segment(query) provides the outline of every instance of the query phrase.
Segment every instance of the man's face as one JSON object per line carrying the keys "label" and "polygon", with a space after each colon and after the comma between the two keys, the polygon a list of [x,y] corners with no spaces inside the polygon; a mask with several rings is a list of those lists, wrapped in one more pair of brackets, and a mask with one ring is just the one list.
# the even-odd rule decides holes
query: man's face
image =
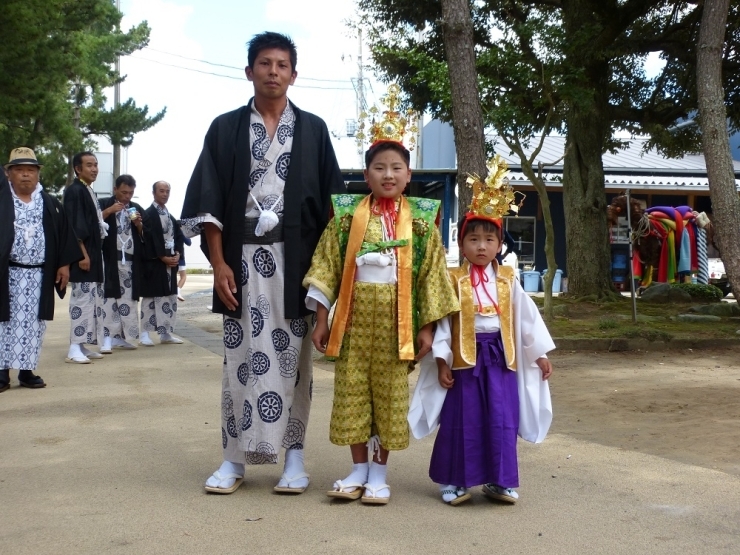
{"label": "man's face", "polygon": [[165,205],[168,201],[170,193],[170,185],[166,183],[160,182],[156,184],[153,195],[155,202],[160,205]]}
{"label": "man's face", "polygon": [[129,204],[135,192],[135,188],[127,184],[123,183],[118,186],[119,187],[114,187],[114,194],[117,201],[125,205]]}
{"label": "man's face", "polygon": [[98,162],[95,156],[86,155],[82,157],[81,164],[75,168],[80,179],[89,185],[95,182],[98,174]]}
{"label": "man's face", "polygon": [[289,51],[275,48],[260,51],[256,57],[253,66],[245,69],[247,78],[254,84],[256,98],[277,99],[285,97],[289,86],[293,84],[297,75],[292,66]]}
{"label": "man's face", "polygon": [[9,167],[7,171],[8,178],[17,194],[24,195],[29,195],[34,191],[36,186],[39,181],[40,167],[29,164],[22,164]]}

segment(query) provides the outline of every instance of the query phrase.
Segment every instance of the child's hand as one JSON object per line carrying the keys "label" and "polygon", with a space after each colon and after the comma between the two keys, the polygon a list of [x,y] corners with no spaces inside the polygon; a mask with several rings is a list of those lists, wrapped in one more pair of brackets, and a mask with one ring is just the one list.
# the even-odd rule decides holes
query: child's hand
{"label": "child's hand", "polygon": [[454,380],[452,376],[452,372],[450,368],[445,361],[441,359],[437,359],[438,371],[438,379],[440,384],[443,388],[448,389],[452,388],[454,384]]}
{"label": "child's hand", "polygon": [[327,323],[320,320],[318,320],[313,331],[311,336],[312,342],[316,349],[321,353],[325,353],[330,334],[329,328]]}
{"label": "child's hand", "polygon": [[536,360],[536,363],[542,372],[542,378],[544,382],[552,375],[553,369],[551,363],[549,359],[545,357],[541,357]]}
{"label": "child's hand", "polygon": [[431,351],[433,340],[433,333],[434,323],[428,323],[419,330],[417,337],[418,353],[415,358],[416,361],[421,360],[425,355]]}
{"label": "child's hand", "polygon": [[329,309],[320,303],[318,303],[316,314],[316,324],[311,336],[312,342],[316,349],[321,353],[325,353],[330,335],[328,321]]}

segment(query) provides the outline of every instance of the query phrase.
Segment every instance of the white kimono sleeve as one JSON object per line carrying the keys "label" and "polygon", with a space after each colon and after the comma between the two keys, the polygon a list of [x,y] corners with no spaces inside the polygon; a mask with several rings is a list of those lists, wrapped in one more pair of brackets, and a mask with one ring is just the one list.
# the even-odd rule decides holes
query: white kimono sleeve
{"label": "white kimono sleeve", "polygon": [[552,407],[548,381],[542,381],[542,373],[535,360],[555,348],[554,343],[536,305],[524,291],[518,281],[515,279],[512,294],[514,305],[514,324],[516,346],[517,376],[520,410],[519,436],[528,441],[538,443],[544,440],[552,421]]}

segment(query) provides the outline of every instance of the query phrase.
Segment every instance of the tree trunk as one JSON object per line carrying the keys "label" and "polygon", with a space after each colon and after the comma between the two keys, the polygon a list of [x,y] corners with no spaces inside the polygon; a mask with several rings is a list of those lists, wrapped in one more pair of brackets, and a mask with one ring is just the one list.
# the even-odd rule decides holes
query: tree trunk
{"label": "tree trunk", "polygon": [[[576,297],[594,295],[598,298],[614,296],[610,273],[611,266],[602,157],[606,138],[612,133],[609,111],[609,62],[600,57],[593,57],[590,49],[580,46],[589,38],[588,30],[593,24],[593,13],[590,1],[572,0],[563,10],[563,18],[566,35],[573,45],[566,55],[572,67],[582,68],[576,78],[578,89],[592,92],[570,100],[566,116],[567,129],[566,150],[563,166],[563,197],[566,233],[567,268],[569,293]],[[598,33],[598,28],[591,30],[592,35]]]}
{"label": "tree trunk", "polygon": [[441,0],[443,20],[442,24],[446,56],[451,88],[453,125],[457,159],[458,204],[460,217],[467,211],[472,198],[472,192],[466,184],[467,174],[474,173],[485,179],[487,174],[483,117],[479,95],[475,58],[473,29],[471,12],[468,0]]}
{"label": "tree trunk", "polygon": [[733,163],[730,149],[722,80],[722,59],[725,31],[729,9],[729,0],[705,0],[701,24],[697,57],[697,88],[699,108],[699,116],[713,212],[713,224],[715,228],[715,237],[735,299],[740,297],[740,203],[735,184]]}

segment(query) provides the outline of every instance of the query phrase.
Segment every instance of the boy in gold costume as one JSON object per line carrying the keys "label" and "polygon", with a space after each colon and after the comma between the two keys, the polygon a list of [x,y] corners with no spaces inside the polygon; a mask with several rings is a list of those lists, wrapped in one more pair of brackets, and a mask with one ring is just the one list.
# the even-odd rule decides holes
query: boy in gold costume
{"label": "boy in gold costume", "polygon": [[[409,443],[407,374],[410,363],[430,351],[433,337],[433,326],[436,321],[460,309],[447,274],[444,249],[436,225],[440,201],[404,197],[402,193],[410,181],[409,152],[399,141],[386,139],[375,141],[366,153],[365,179],[371,190],[371,195],[336,195],[332,197],[334,215],[323,234],[313,257],[311,267],[303,282],[308,291],[306,306],[317,311],[317,322],[312,338],[317,350],[336,358],[334,397],[329,439],[336,445],[350,445],[354,469],[345,479],[337,480],[328,495],[335,498],[358,499],[370,504],[387,504],[390,497],[390,488],[385,481],[389,451],[406,449]],[[328,324],[329,308],[337,301],[331,333]],[[368,460],[368,446],[373,452],[372,465]]]}

